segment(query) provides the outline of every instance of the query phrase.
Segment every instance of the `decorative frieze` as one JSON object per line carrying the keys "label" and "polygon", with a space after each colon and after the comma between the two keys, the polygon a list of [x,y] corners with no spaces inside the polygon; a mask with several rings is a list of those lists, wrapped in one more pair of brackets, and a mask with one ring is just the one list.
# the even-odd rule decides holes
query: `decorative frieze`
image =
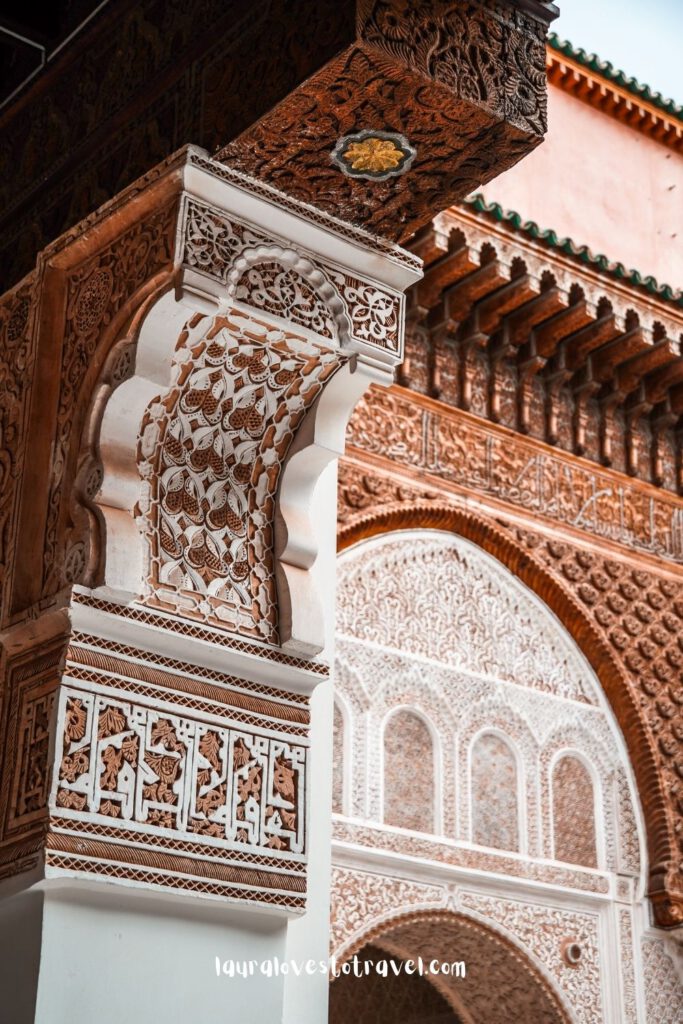
{"label": "decorative frieze", "polygon": [[604,874],[560,864],[537,863],[533,860],[506,855],[504,851],[475,849],[465,844],[444,841],[438,837],[431,839],[406,832],[382,828],[371,823],[360,824],[340,819],[333,822],[333,835],[335,840],[342,844],[406,856],[466,870],[501,875],[514,879],[527,880],[565,889],[606,896],[610,890],[609,878]]}
{"label": "decorative frieze", "polygon": [[460,411],[436,405],[425,399],[395,390],[387,392],[374,391],[359,406],[349,426],[348,445],[419,472],[426,490],[437,489],[448,492],[474,491],[537,516],[569,526],[598,539],[604,539],[683,564],[683,509],[679,500],[649,487],[630,483],[624,476],[580,463],[576,459]]}
{"label": "decorative frieze", "polygon": [[194,666],[189,680],[182,665],[157,668],[141,649],[121,648],[113,654],[111,643],[80,633],[73,637],[59,691],[46,861],[47,876],[76,871],[250,901],[258,900],[296,910],[304,907],[305,895],[308,710],[299,695],[257,686],[236,678],[206,678],[200,666]]}

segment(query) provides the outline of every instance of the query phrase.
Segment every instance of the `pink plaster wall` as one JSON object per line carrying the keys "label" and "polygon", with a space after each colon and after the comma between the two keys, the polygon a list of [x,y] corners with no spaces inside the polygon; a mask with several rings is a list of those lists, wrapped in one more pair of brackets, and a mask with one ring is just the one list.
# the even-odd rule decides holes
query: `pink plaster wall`
{"label": "pink plaster wall", "polygon": [[483,191],[487,201],[494,201],[520,215],[592,249],[675,288],[683,287],[683,158],[671,150],[551,85],[549,89],[549,131],[544,143],[518,165],[491,182]]}

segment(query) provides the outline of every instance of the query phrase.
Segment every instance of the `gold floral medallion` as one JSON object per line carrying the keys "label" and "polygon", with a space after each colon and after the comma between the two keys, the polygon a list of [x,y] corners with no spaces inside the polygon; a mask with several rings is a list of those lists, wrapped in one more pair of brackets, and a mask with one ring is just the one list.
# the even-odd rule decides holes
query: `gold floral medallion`
{"label": "gold floral medallion", "polygon": [[348,176],[382,180],[402,174],[409,168],[416,154],[415,150],[401,134],[366,129],[360,132],[342,137],[337,143],[331,155],[333,163]]}

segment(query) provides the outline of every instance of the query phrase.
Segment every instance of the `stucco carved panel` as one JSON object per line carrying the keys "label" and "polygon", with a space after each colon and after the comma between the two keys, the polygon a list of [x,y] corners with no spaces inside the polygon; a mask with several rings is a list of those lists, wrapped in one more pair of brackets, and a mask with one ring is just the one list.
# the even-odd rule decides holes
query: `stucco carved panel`
{"label": "stucco carved panel", "polygon": [[269,641],[277,640],[277,604],[273,560],[273,528],[275,497],[281,468],[300,421],[341,361],[333,349],[311,348],[301,338],[235,311],[227,315],[191,325],[181,341],[176,366],[177,384],[149,407],[141,427],[138,458],[146,489],[140,504],[150,546],[150,603],[181,611]]}
{"label": "stucco carved panel", "polygon": [[[502,926],[543,965],[568,1000],[579,1024],[592,1024],[603,1019],[603,1004],[600,979],[598,921],[595,914],[566,910],[462,890],[456,898],[456,906],[479,915]],[[576,966],[567,966],[562,957],[562,941],[568,938],[581,947],[581,960]]]}
{"label": "stucco carved panel", "polygon": [[[406,602],[406,619],[427,652],[432,637],[438,654],[441,607],[446,586],[432,585],[420,549],[428,544],[440,570],[453,550],[471,549],[463,540],[443,535],[396,534],[346,557],[341,564],[337,686],[348,707],[347,748],[353,750],[353,770],[346,776],[350,788],[349,813],[376,821],[382,821],[379,779],[383,721],[394,709],[412,709],[432,723],[440,743],[441,834],[454,840],[497,846],[500,842],[486,842],[477,825],[484,807],[494,806],[503,793],[500,773],[485,771],[486,783],[493,788],[490,800],[477,799],[475,743],[488,733],[517,750],[519,779],[509,790],[510,821],[506,843],[514,851],[523,835],[525,854],[553,860],[553,826],[572,836],[576,825],[567,808],[553,817],[550,771],[563,751],[575,750],[596,772],[602,828],[602,868],[617,870],[617,843],[626,844],[636,856],[639,846],[638,831],[613,726],[607,719],[599,698],[596,681],[586,664],[576,660],[577,700],[534,686],[534,677],[522,670],[514,682],[477,671],[468,663],[464,647],[462,667],[452,668],[445,657],[395,650],[384,644],[400,645],[399,625],[394,626],[394,599]],[[551,619],[545,626],[536,618],[528,643],[538,651],[551,635],[554,643],[572,645]],[[409,851],[412,842],[407,836],[386,834],[373,840],[388,848]],[[617,840],[617,802],[615,798],[618,772],[622,781],[624,806],[619,813],[624,835]],[[480,551],[480,579],[486,580],[490,565],[497,575],[506,571]],[[375,601],[364,618],[359,594],[352,588],[360,580],[361,592]],[[467,610],[476,619],[479,601],[490,600],[484,585]],[[597,868],[595,831],[592,856],[581,858],[587,867]],[[486,869],[496,861],[481,850],[479,863]],[[524,633],[528,629],[522,614],[511,627]],[[446,856],[454,863],[462,862],[463,851],[457,849]],[[516,875],[527,871],[512,862],[505,869]],[[492,817],[497,826],[505,817],[499,809]],[[439,860],[447,854],[434,846],[433,857]],[[417,610],[408,611],[407,604],[414,599]],[[342,605],[350,592],[351,609]],[[357,621],[360,637],[351,635]],[[370,640],[366,635],[368,619],[372,630]]]}
{"label": "stucco carved panel", "polygon": [[643,938],[641,946],[643,967],[645,978],[645,995],[647,1024],[673,1024],[683,1016],[683,958],[673,943],[664,938],[656,938],[649,936]]}
{"label": "stucco carved panel", "polygon": [[337,867],[333,867],[332,888],[333,893],[330,948],[333,955],[340,956],[364,934],[376,926],[409,909],[444,906],[446,902],[446,890],[442,886],[419,883],[378,874]]}
{"label": "stucco carved panel", "polygon": [[46,866],[48,876],[65,870],[243,900],[263,902],[295,910],[303,909],[305,898],[308,709],[299,696],[226,676],[207,676],[199,667],[176,664],[170,658],[162,668],[145,651],[108,643],[90,635],[73,635],[59,694]]}
{"label": "stucco carved panel", "polygon": [[397,538],[370,553],[360,565],[342,564],[339,580],[339,632],[438,660],[472,673],[512,681],[523,679],[526,685],[580,701],[590,701],[576,653],[554,629],[538,627],[536,622],[549,623],[548,613],[522,587],[512,586],[505,572],[469,543],[413,539],[408,546]]}

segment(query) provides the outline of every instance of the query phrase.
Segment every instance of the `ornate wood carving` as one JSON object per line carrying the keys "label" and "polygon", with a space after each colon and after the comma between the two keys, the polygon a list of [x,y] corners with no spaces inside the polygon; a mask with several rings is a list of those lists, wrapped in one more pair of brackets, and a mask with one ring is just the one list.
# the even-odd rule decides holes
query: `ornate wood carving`
{"label": "ornate wood carving", "polygon": [[0,374],[2,381],[0,392],[0,621],[4,620],[11,593],[21,481],[26,454],[29,402],[33,384],[36,350],[36,283],[34,275],[4,296],[0,305]]}
{"label": "ornate wood carving", "polygon": [[[468,414],[394,388],[386,392],[373,391],[359,406],[349,426],[349,453],[355,448],[374,456],[381,456],[418,473],[429,493],[458,492],[468,486],[497,501],[591,535],[598,540],[605,539],[683,564],[683,507],[676,497],[629,481],[623,475],[600,469]],[[359,490],[348,497],[349,503],[371,504],[376,498]]]}
{"label": "ornate wood carving", "polygon": [[129,303],[149,281],[172,264],[177,215],[177,200],[173,200],[160,209],[153,211],[148,218],[139,220],[110,244],[70,272],[65,283],[66,303],[60,374],[60,389],[43,555],[43,587],[47,593],[80,579],[85,566],[85,553],[59,551],[59,533],[65,529],[63,519],[69,512],[63,496],[75,474],[74,461],[78,451],[78,431],[82,426],[90,395],[84,389],[88,378],[92,379],[92,366],[103,359],[122,311],[125,315]]}
{"label": "ornate wood carving", "polygon": [[653,298],[644,287],[625,287],[614,272],[586,265],[566,243],[544,245],[518,219],[478,199],[440,214],[412,243],[414,251],[426,259],[425,275],[410,297],[406,351],[409,366],[401,382],[420,392],[568,452],[675,493],[680,492],[676,428],[683,410],[681,403],[683,317],[677,295],[662,290]]}
{"label": "ornate wood carving", "polygon": [[[213,151],[243,130],[354,39],[354,4],[348,0],[297,0],[296,16],[288,0],[256,4],[249,0],[200,0],[191,8],[179,0],[170,0],[162,12],[154,0],[121,3],[102,12],[43,73],[40,79],[3,116],[0,128],[3,138],[0,184],[1,234],[0,257],[7,285],[29,272],[40,249],[180,147],[193,142]],[[128,54],[123,67],[120,52]],[[26,123],[33,127],[27,139]]]}
{"label": "ornate wood carving", "polygon": [[[545,128],[545,37],[548,20],[554,15],[545,5],[535,4],[532,14],[503,3],[451,2],[399,4],[392,0],[365,0],[357,5],[357,42],[297,88],[290,96],[219,152],[218,157],[254,176],[272,182],[288,194],[391,239],[406,238],[425,222],[428,207],[443,209],[458,196],[465,195],[519,159],[542,139]],[[369,181],[344,175],[329,159],[338,139],[364,128],[400,131],[417,152],[410,170],[396,179]]]}
{"label": "ornate wood carving", "polygon": [[43,845],[48,816],[48,800],[52,776],[52,764],[50,742],[53,729],[55,699],[66,642],[64,637],[47,637],[39,647],[14,653],[5,650],[0,715],[1,742],[0,747],[0,878],[33,870],[41,863]]}

